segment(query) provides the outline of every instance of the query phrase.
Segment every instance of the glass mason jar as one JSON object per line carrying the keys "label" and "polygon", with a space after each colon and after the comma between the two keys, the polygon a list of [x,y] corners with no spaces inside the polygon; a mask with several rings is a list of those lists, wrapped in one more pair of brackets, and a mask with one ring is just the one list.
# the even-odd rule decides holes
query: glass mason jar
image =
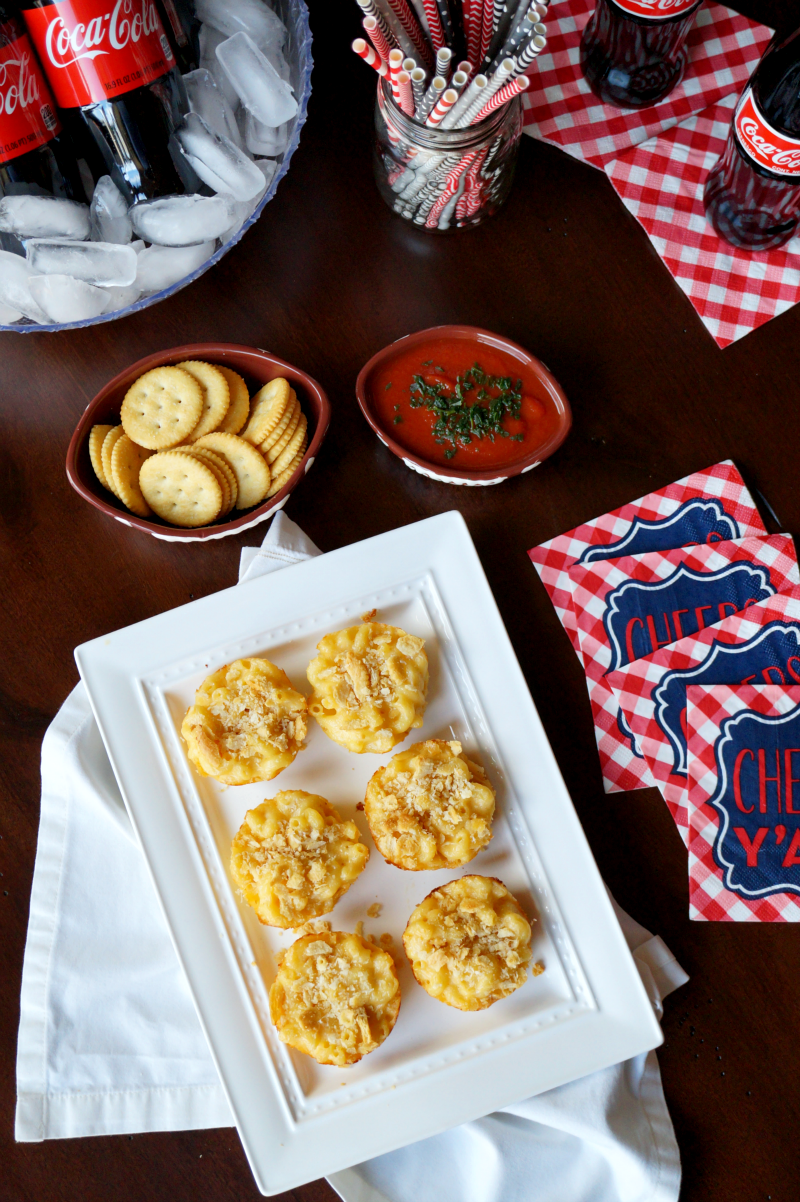
{"label": "glass mason jar", "polygon": [[512,182],[522,129],[522,112],[519,95],[491,113],[481,122],[462,129],[444,129],[422,125],[405,114],[394,102],[388,82],[381,78],[378,83],[375,117],[376,132],[373,161],[376,181],[381,195],[391,209],[415,225],[428,231],[439,231],[476,226],[495,213],[508,196]]}

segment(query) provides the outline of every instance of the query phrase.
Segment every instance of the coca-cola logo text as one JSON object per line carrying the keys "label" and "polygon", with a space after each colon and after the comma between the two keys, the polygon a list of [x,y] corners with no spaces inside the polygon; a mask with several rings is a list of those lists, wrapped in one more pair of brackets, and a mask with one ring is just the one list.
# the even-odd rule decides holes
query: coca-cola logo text
{"label": "coca-cola logo text", "polygon": [[8,58],[0,63],[0,115],[5,114],[10,115],[20,108],[25,109],[40,98],[37,76],[31,69],[32,61],[30,51],[24,50],[15,58]]}
{"label": "coca-cola logo text", "polygon": [[649,17],[656,20],[668,19],[695,7],[698,0],[616,0],[617,5],[623,10],[634,15]]}
{"label": "coca-cola logo text", "polygon": [[800,141],[788,138],[780,134],[771,127],[757,110],[751,94],[748,91],[736,117],[736,130],[745,146],[759,163],[780,174],[796,176],[800,174]]}
{"label": "coca-cola logo text", "polygon": [[48,27],[45,44],[48,60],[57,68],[63,68],[82,59],[108,54],[110,50],[123,50],[129,45],[160,31],[160,24],[153,0],[117,0],[113,10],[90,20],[88,24],[78,23],[71,29],[67,27],[62,16],[58,16]]}

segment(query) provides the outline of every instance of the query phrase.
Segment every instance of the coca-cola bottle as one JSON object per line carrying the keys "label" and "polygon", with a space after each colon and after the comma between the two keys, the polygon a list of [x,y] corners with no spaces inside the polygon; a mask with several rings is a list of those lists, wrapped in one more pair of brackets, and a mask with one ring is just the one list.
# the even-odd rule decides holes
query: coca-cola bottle
{"label": "coca-cola bottle", "polygon": [[7,5],[0,0],[0,195],[39,193],[82,201],[86,200],[73,146],[62,128],[51,93],[21,20]]}
{"label": "coca-cola bottle", "polygon": [[131,202],[196,189],[198,183],[188,165],[171,149],[170,138],[189,106],[171,45],[160,20],[154,0],[27,0],[22,14],[58,104],[67,119],[89,131],[101,154],[107,171]]}
{"label": "coca-cola bottle", "polygon": [[583,74],[592,90],[603,102],[619,107],[635,109],[655,104],[666,96],[682,78],[688,58],[686,40],[701,0],[597,0],[597,6],[583,31],[580,50],[580,61]]}
{"label": "coca-cola bottle", "polygon": [[772,39],[738,102],[724,152],[707,177],[704,194],[705,212],[718,234],[738,248],[764,250],[780,246],[794,234],[800,220],[800,34],[799,30],[787,37]]}

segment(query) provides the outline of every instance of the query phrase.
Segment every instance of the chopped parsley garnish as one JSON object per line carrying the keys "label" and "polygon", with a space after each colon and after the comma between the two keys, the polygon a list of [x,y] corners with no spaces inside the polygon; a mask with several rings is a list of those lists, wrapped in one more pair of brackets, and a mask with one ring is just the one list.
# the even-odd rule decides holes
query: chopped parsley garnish
{"label": "chopped parsley garnish", "polygon": [[389,381],[385,386],[385,390],[389,390],[392,386],[392,381]]}
{"label": "chopped parsley garnish", "polygon": [[[428,384],[419,373],[413,376],[410,391],[412,408],[425,407],[438,417],[432,430],[435,441],[445,446],[444,457],[452,460],[459,448],[469,445],[473,439],[489,438],[493,443],[496,437],[510,438],[516,441],[523,441],[523,433],[511,434],[502,426],[506,416],[519,418],[522,395],[522,380],[517,380],[515,385],[510,377],[497,377],[486,374],[477,363],[456,378],[456,384],[452,392],[439,382]],[[423,368],[431,365],[431,360],[422,364]],[[474,392],[474,398],[468,399],[469,392]],[[436,371],[445,371],[437,366]]]}
{"label": "chopped parsley garnish", "polygon": [[402,424],[403,420],[402,416],[399,413],[394,416],[393,420],[393,424],[397,425],[398,424]]}

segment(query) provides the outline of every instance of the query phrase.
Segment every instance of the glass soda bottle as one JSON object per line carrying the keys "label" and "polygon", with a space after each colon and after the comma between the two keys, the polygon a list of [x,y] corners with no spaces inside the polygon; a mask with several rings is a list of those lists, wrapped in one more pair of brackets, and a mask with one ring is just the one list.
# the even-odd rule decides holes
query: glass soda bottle
{"label": "glass soda bottle", "polygon": [[623,108],[634,109],[652,105],[666,97],[682,78],[688,58],[686,39],[702,0],[597,0],[597,7],[584,29],[580,49],[580,63],[584,76],[595,95],[605,103]]}
{"label": "glass soda bottle", "polygon": [[787,37],[772,39],[738,102],[724,152],[707,177],[704,193],[705,214],[718,234],[736,247],[753,250],[765,250],[782,245],[795,233],[800,219],[800,29]]}
{"label": "glass soda bottle", "polygon": [[21,20],[0,0],[0,196],[18,194],[44,194],[82,201],[86,199],[73,147],[62,128],[54,100]]}
{"label": "glass soda bottle", "polygon": [[88,130],[102,157],[106,170],[131,203],[148,198],[197,190],[198,184],[189,165],[171,150],[170,139],[189,107],[173,50],[163,27],[154,0],[27,0],[21,12],[59,107],[76,127]]}

